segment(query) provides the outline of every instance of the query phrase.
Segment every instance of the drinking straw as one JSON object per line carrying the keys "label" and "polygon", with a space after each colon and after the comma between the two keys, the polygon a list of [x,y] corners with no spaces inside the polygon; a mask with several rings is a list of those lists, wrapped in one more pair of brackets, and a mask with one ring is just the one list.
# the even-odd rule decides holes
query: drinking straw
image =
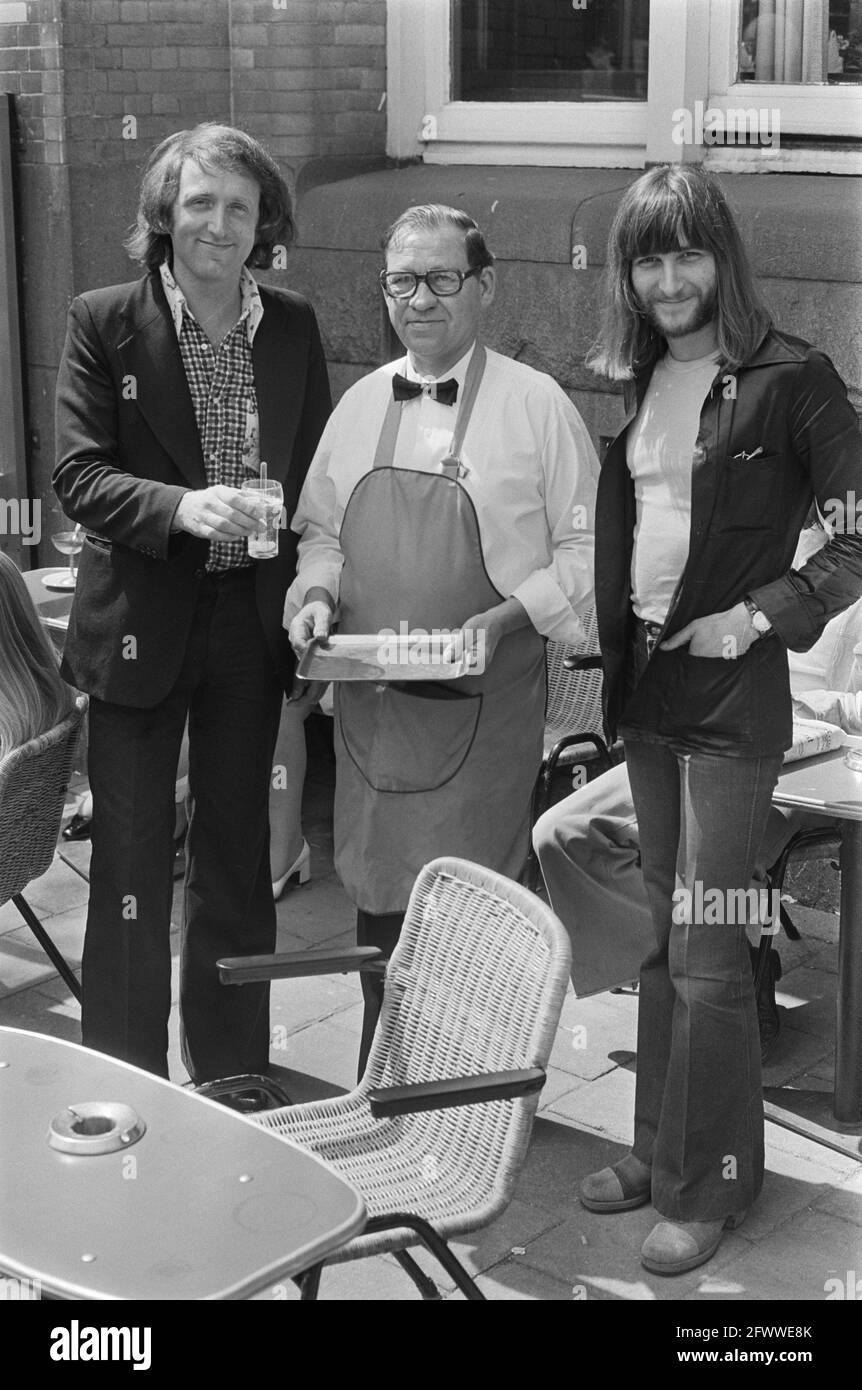
{"label": "drinking straw", "polygon": [[267,483],[267,466],[266,462],[262,461],[260,467],[260,475],[261,491],[265,491]]}

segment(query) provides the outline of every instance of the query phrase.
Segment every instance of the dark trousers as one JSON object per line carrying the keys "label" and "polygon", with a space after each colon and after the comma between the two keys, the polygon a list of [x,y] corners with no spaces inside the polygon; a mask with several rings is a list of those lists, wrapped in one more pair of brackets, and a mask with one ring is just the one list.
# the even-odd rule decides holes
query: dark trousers
{"label": "dark trousers", "polygon": [[[376,915],[357,910],[357,946],[377,946],[388,959],[397,944],[406,913],[397,913]],[[361,973],[360,977],[364,1006],[357,1079],[362,1079],[382,1006],[384,991],[384,979],[382,975]]]}
{"label": "dark trousers", "polygon": [[640,968],[634,1153],[652,1168],[652,1201],[659,1215],[675,1221],[713,1220],[746,1211],[761,1189],[764,1159],[764,1133],[759,1036],[741,892],[749,887],[782,757],[737,758],[684,750],[672,744],[625,739],[626,760],[639,829],[643,875],[657,943]]}
{"label": "dark trousers", "polygon": [[219,957],[274,951],[276,931],[269,862],[268,789],[282,692],[265,641],[254,598],[253,569],[203,579],[182,669],[170,694],[153,709],[136,709],[91,699],[89,765],[93,810],[90,898],[83,959],[82,1040],[86,1044],[166,1077],[171,984],[170,928],[176,771],[184,724],[189,721],[189,784],[194,806],[188,831],[180,974],[180,1011],[183,1059],[194,1082],[267,1068],[269,1055],[269,985],[221,986],[214,964]]}

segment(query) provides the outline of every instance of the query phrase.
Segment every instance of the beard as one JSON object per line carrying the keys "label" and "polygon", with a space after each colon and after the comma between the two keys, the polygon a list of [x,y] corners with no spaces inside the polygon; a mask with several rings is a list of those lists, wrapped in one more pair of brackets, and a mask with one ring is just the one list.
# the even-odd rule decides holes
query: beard
{"label": "beard", "polygon": [[676,316],[669,324],[659,315],[663,305],[675,302],[658,300],[654,296],[642,303],[642,313],[657,333],[667,339],[682,337],[697,332],[711,323],[716,316],[717,296],[715,288],[708,291],[695,291],[695,297],[688,305],[688,314]]}

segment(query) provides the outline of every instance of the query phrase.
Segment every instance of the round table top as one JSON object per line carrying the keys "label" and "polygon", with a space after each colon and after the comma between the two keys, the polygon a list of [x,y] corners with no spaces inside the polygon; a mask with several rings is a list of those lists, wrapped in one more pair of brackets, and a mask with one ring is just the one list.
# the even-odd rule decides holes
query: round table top
{"label": "round table top", "polygon": [[31,598],[43,624],[47,627],[66,632],[74,594],[74,589],[59,590],[51,588],[44,583],[46,577],[65,572],[57,566],[50,566],[23,572],[23,577]]}
{"label": "round table top", "polygon": [[[786,764],[780,774],[773,798],[776,804],[794,806],[853,821],[862,821],[862,772],[851,770],[844,761],[846,746],[818,756]],[[862,739],[848,737],[848,745],[859,747]]]}
{"label": "round table top", "polygon": [[[0,1272],[41,1282],[44,1292],[71,1299],[219,1299],[245,1297],[312,1266],[363,1228],[366,1213],[361,1195],[313,1154],[209,1099],[98,1052],[39,1034],[0,1026]],[[133,1109],[146,1126],[143,1135],[118,1152],[71,1155],[52,1147],[47,1140],[52,1119],[87,1102],[120,1103]]]}

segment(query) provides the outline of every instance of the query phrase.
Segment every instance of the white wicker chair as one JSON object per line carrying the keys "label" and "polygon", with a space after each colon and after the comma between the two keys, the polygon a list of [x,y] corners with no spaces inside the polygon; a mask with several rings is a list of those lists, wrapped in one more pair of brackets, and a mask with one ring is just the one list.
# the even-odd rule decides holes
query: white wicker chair
{"label": "white wicker chair", "polygon": [[[394,1251],[425,1297],[438,1298],[437,1289],[403,1247],[421,1242],[431,1249],[469,1299],[484,1297],[445,1243],[447,1238],[484,1226],[507,1207],[522,1166],[569,977],[570,949],[567,933],[553,913],[529,891],[494,872],[458,859],[437,859],[422,870],[413,889],[400,941],[387,967],[384,1006],[363,1080],[345,1096],[255,1114],[255,1122],[318,1153],[363,1194],[370,1217],[364,1232],[328,1258],[333,1263]],[[290,955],[219,962],[224,983],[320,972],[320,965],[303,952],[303,963],[295,966]],[[302,1278],[302,1298],[316,1298],[320,1266]],[[365,947],[358,956],[378,954]]]}
{"label": "white wicker chair", "polygon": [[0,761],[0,905],[12,901],[78,1002],[81,998],[81,987],[76,977],[23,896],[23,891],[30,882],[47,871],[54,857],[76,742],[88,703],[86,695],[79,695],[74,709],[60,724],[13,750]]}

